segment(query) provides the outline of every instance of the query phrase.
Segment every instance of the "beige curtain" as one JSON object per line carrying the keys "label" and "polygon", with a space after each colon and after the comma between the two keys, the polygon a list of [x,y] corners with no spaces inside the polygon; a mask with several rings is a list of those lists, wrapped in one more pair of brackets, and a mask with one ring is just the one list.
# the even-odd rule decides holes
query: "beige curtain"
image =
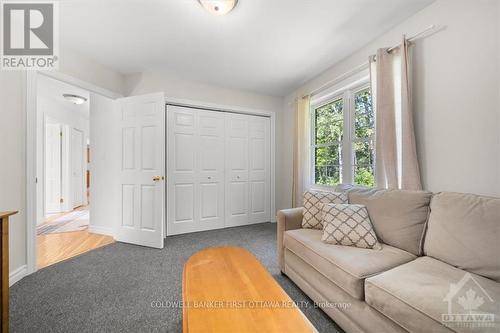
{"label": "beige curtain", "polygon": [[376,56],[369,57],[372,86],[376,117],[376,151],[376,181],[377,187],[386,188],[417,190],[421,190],[421,182],[417,156],[412,113],[410,77],[410,64],[408,42],[404,36],[401,46],[389,52],[387,48],[377,50]]}
{"label": "beige curtain", "polygon": [[308,153],[310,141],[309,134],[309,126],[310,118],[309,114],[310,104],[310,96],[296,99],[295,110],[295,125],[293,159],[293,172],[292,207],[302,207],[303,194],[308,187],[309,163],[310,158]]}

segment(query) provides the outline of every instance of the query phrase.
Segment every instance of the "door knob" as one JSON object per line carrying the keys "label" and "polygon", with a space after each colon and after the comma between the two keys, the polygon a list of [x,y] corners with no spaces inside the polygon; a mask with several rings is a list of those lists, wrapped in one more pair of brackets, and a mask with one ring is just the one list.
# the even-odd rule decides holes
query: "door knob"
{"label": "door knob", "polygon": [[161,180],[161,176],[154,176],[153,179],[153,181],[157,182]]}

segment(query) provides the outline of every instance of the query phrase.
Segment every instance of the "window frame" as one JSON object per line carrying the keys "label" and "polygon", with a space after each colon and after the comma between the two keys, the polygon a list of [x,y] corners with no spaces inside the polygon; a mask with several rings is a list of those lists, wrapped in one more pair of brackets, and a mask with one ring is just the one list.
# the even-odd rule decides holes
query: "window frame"
{"label": "window frame", "polygon": [[[311,189],[324,190],[331,190],[337,185],[330,185],[316,184],[315,172],[316,168],[315,161],[316,147],[326,147],[331,146],[337,143],[322,144],[316,145],[316,110],[321,107],[341,99],[343,103],[343,136],[340,142],[342,147],[342,161],[339,184],[345,183],[354,184],[355,155],[353,149],[354,142],[368,142],[372,139],[375,143],[375,134],[370,138],[357,138],[355,132],[355,105],[354,96],[358,93],[366,89],[371,90],[370,82],[367,79],[362,82],[354,85],[349,85],[339,90],[329,98],[316,103],[311,103],[310,108],[310,143],[309,147],[310,169],[309,182]],[[376,171],[376,167],[374,162],[374,174]]]}

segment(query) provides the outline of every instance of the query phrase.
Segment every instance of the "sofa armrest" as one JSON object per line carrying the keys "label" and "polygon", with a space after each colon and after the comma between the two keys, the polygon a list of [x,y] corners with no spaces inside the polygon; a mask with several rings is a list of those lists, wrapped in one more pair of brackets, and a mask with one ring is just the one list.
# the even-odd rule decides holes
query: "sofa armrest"
{"label": "sofa armrest", "polygon": [[279,266],[281,271],[284,272],[284,246],[283,242],[284,236],[284,232],[288,230],[299,229],[302,227],[303,208],[299,207],[300,208],[295,208],[282,210],[278,211],[277,218],[277,247]]}

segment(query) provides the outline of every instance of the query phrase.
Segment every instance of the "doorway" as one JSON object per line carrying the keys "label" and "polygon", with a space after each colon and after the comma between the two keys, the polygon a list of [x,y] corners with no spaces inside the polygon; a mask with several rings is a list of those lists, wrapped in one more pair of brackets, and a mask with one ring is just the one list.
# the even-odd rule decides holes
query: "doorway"
{"label": "doorway", "polygon": [[37,115],[37,186],[36,263],[38,269],[42,268],[115,241],[111,236],[89,232],[90,224],[90,158],[91,143],[90,130],[90,92],[61,81],[41,75],[37,81],[36,111]]}

